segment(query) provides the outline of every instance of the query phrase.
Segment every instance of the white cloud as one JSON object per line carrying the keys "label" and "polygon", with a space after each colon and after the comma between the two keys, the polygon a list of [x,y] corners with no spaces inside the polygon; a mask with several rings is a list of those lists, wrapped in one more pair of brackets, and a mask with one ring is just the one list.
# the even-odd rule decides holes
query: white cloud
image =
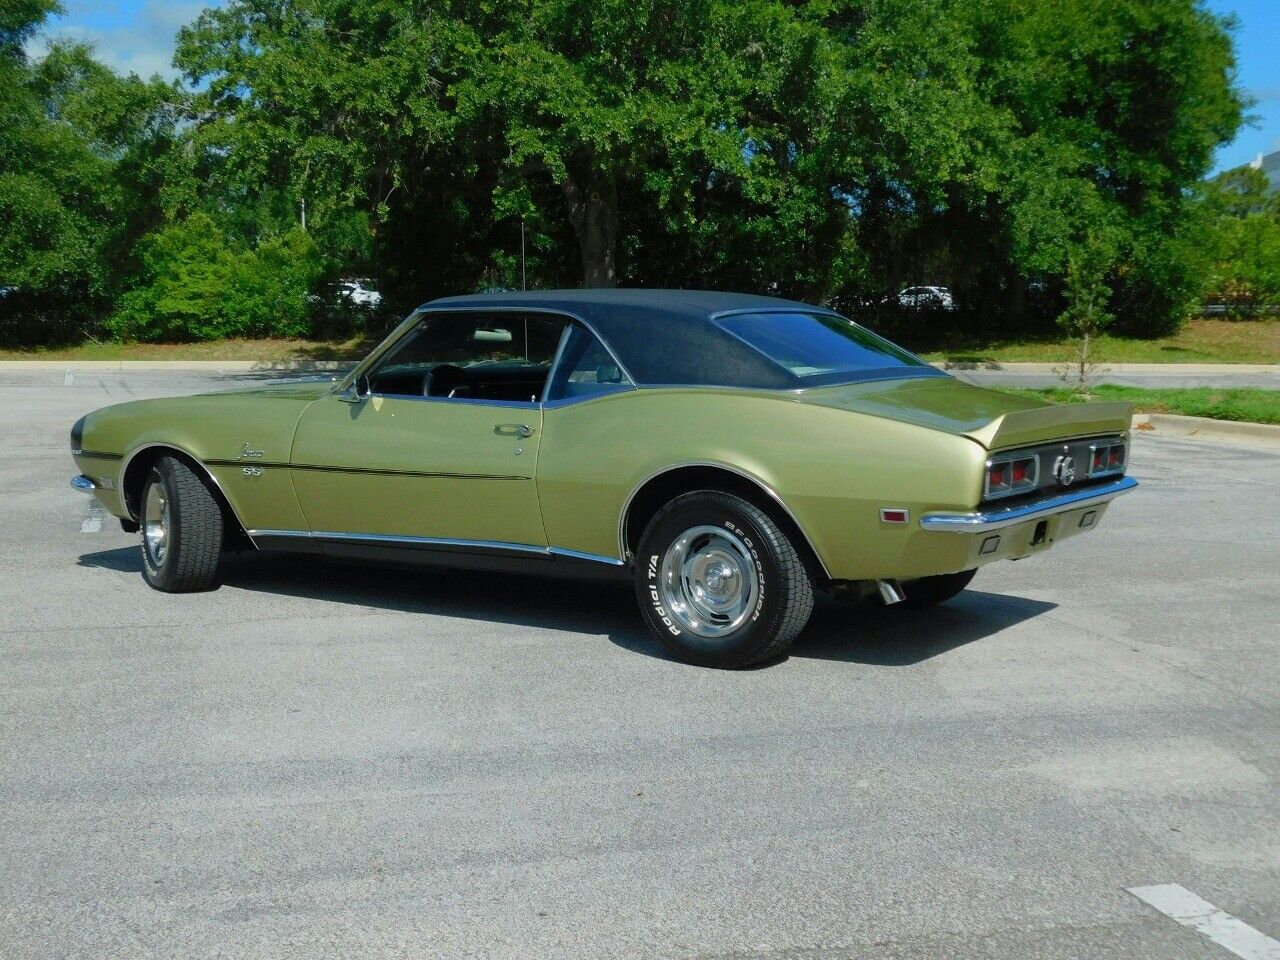
{"label": "white cloud", "polygon": [[66,14],[47,23],[44,30],[27,44],[27,54],[33,58],[44,56],[53,41],[85,42],[92,46],[98,59],[119,72],[149,77],[157,73],[167,79],[174,79],[179,73],[171,64],[177,33],[180,27],[194,20],[205,7],[219,5],[218,0],[134,0],[128,3],[117,0],[62,0]]}

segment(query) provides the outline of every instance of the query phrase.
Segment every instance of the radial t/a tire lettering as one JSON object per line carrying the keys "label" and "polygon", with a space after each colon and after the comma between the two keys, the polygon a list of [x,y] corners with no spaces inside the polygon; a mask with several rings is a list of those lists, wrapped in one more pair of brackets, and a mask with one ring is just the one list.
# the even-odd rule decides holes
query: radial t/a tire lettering
{"label": "radial t/a tire lettering", "polygon": [[813,585],[802,558],[779,525],[761,509],[737,496],[712,489],[682,494],[660,509],[641,535],[636,561],[635,586],[640,610],[655,637],[675,657],[701,666],[739,668],[781,657],[805,626],[813,609]]}

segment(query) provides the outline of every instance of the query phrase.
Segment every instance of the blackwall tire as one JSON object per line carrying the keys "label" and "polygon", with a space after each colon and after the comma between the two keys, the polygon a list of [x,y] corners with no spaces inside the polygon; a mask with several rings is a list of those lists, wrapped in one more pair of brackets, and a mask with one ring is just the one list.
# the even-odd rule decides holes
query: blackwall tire
{"label": "blackwall tire", "polygon": [[636,559],[635,584],[640,611],[657,639],[673,656],[695,665],[723,668],[741,668],[781,657],[808,622],[814,603],[813,585],[804,563],[787,536],[766,513],[739,497],[711,490],[687,493],[666,504],[651,520],[641,536]]}
{"label": "blackwall tire", "polygon": [[223,515],[215,495],[205,480],[180,459],[162,456],[153,466],[145,482],[140,503],[140,518],[144,579],[155,589],[173,593],[205,591],[217,587],[224,532]]}

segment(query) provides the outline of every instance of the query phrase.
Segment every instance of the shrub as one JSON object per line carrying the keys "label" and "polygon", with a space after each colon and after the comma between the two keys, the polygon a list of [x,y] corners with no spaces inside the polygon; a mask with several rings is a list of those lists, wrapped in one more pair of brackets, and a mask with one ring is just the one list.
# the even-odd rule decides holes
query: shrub
{"label": "shrub", "polygon": [[144,242],[142,284],[124,295],[106,325],[120,339],[152,341],[214,340],[229,337],[297,337],[309,333],[307,294],[320,277],[323,265],[318,251],[307,233],[297,228],[282,236],[264,240],[254,249],[236,251],[211,216],[198,212],[155,233]]}

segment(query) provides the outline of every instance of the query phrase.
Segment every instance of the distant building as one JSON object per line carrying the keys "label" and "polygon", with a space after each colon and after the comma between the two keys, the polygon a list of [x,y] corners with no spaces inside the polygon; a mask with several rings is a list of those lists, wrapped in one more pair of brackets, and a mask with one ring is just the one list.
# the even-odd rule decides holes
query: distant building
{"label": "distant building", "polygon": [[1280,150],[1265,155],[1260,153],[1250,165],[1253,169],[1261,170],[1267,177],[1269,184],[1268,193],[1275,193],[1280,192]]}

